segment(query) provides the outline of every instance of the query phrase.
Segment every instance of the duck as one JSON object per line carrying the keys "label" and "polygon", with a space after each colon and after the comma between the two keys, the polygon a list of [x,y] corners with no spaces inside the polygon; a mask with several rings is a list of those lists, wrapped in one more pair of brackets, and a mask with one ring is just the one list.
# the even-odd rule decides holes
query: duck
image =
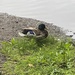
{"label": "duck", "polygon": [[46,38],[48,36],[48,32],[46,27],[45,24],[39,24],[37,28],[32,27],[24,28],[23,27],[22,32],[19,32],[19,35],[23,37],[27,36],[30,37],[30,36],[38,38]]}

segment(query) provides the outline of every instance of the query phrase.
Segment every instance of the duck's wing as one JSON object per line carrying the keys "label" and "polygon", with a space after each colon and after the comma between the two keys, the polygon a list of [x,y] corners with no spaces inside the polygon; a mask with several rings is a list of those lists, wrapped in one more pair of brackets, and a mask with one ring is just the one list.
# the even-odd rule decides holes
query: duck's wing
{"label": "duck's wing", "polygon": [[21,29],[23,30],[36,30],[36,28],[30,27],[26,28]]}
{"label": "duck's wing", "polygon": [[36,34],[36,32],[37,30],[33,28],[24,28],[22,31],[23,34],[28,34],[26,33],[31,32],[32,34],[32,32]]}
{"label": "duck's wing", "polygon": [[20,32],[18,33],[19,35],[24,37],[25,36],[36,36],[36,29],[29,28],[25,28]]}

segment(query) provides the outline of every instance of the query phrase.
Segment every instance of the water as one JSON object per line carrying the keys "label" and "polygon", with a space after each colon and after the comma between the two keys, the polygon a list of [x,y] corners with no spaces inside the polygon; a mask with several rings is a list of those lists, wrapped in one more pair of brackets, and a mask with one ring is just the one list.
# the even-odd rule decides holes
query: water
{"label": "water", "polygon": [[9,14],[18,16],[23,17],[32,18],[40,20],[51,23],[55,23],[54,24],[64,28],[64,29],[68,29],[74,31],[75,31],[75,0],[0,0],[0,12],[8,13]]}

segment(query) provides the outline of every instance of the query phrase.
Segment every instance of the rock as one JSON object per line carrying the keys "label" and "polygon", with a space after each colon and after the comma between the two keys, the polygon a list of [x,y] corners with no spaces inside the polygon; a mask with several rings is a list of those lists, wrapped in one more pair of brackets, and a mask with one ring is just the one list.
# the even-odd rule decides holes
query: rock
{"label": "rock", "polygon": [[73,36],[73,32],[72,31],[68,31],[66,34],[66,36],[71,37]]}

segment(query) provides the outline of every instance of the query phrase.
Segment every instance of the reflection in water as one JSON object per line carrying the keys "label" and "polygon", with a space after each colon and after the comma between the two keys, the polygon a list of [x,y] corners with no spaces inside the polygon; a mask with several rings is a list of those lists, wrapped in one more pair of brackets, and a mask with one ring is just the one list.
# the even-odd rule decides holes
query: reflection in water
{"label": "reflection in water", "polygon": [[0,12],[5,12],[13,15],[25,17],[38,19],[44,21],[52,23],[52,22],[57,25],[61,27],[64,27],[65,29],[69,29],[73,31],[75,31],[75,24],[74,26],[75,22],[74,19],[75,21],[75,9],[74,11],[75,7],[75,0],[0,0]]}

